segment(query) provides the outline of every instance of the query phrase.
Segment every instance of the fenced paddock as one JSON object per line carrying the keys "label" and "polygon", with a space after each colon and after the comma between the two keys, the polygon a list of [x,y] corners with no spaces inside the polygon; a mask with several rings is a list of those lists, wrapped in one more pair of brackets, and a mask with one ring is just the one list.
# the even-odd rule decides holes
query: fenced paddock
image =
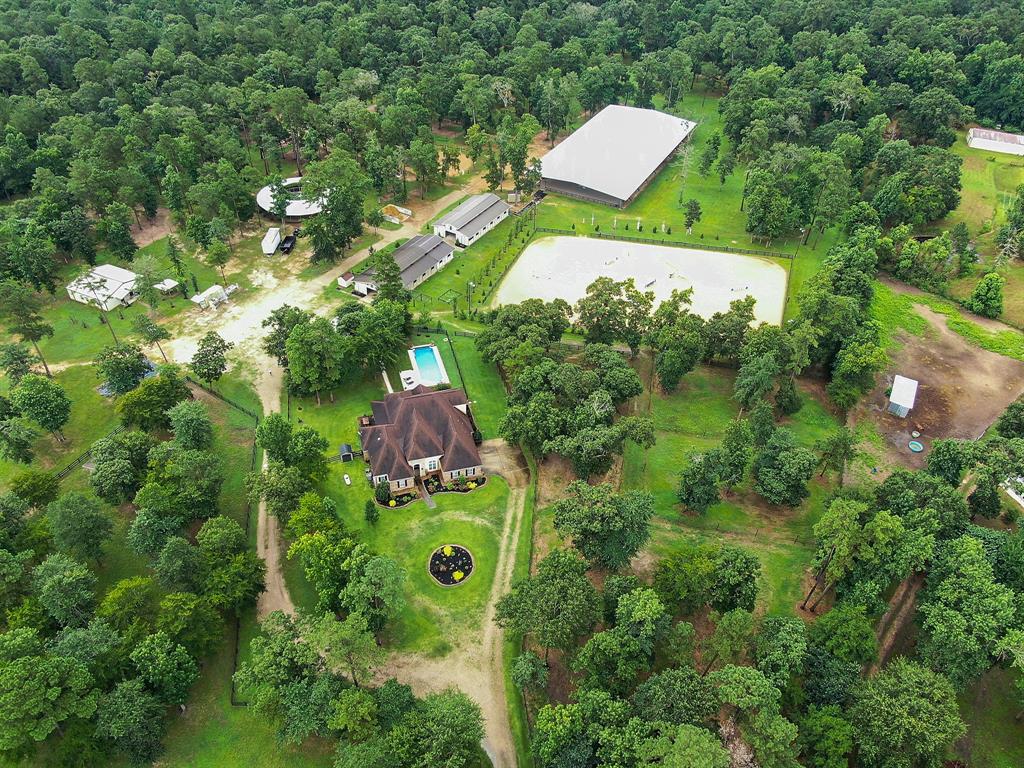
{"label": "fenced paddock", "polygon": [[777,324],[782,322],[787,286],[787,270],[774,261],[753,255],[602,239],[556,236],[537,240],[529,244],[509,271],[495,293],[495,304],[511,304],[533,297],[549,300],[561,298],[572,303],[585,295],[587,287],[600,275],[619,280],[633,278],[638,289],[654,291],[656,304],[668,298],[673,290],[693,289],[692,311],[704,317],[727,310],[731,302],[749,295],[756,299],[755,316],[757,320]]}

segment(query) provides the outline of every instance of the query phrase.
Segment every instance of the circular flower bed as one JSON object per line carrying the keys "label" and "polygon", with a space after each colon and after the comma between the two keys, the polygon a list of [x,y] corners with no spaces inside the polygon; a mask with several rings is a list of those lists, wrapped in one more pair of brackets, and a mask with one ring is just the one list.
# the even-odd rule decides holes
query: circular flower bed
{"label": "circular flower bed", "polygon": [[474,564],[472,556],[468,549],[457,545],[447,544],[437,549],[432,553],[428,565],[428,569],[431,575],[437,583],[443,586],[455,586],[465,582],[473,572]]}

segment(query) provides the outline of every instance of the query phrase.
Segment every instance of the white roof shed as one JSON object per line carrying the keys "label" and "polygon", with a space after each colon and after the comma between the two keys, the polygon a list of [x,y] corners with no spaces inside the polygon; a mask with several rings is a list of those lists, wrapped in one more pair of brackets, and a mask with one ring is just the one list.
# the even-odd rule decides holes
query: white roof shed
{"label": "white roof shed", "polygon": [[905,416],[914,406],[919,383],[915,380],[896,374],[894,378],[889,398],[890,404],[889,410],[900,415]]}
{"label": "white roof shed", "polygon": [[66,286],[69,297],[81,303],[99,306],[108,311],[118,305],[128,305],[136,300],[135,287],[138,276],[132,271],[109,264],[102,264],[95,267]]}

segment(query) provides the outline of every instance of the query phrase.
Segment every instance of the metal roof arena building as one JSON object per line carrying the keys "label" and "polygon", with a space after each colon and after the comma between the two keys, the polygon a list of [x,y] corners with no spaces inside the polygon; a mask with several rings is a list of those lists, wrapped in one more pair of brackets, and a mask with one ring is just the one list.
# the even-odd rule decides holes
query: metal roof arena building
{"label": "metal roof arena building", "polygon": [[622,208],[631,203],[668,161],[674,152],[695,128],[696,123],[654,110],[610,104],[542,158],[542,190]]}

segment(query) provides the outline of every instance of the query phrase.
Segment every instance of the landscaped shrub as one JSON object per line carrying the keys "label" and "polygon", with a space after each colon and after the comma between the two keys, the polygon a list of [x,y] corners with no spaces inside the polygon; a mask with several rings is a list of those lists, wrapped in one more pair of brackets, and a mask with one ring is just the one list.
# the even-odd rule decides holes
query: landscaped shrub
{"label": "landscaped shrub", "polygon": [[379,511],[375,502],[371,499],[367,499],[364,506],[364,517],[366,521],[372,525],[378,521],[379,517]]}
{"label": "landscaped shrub", "polygon": [[382,504],[385,504],[392,500],[390,488],[388,481],[381,481],[375,486],[374,495],[377,501]]}

